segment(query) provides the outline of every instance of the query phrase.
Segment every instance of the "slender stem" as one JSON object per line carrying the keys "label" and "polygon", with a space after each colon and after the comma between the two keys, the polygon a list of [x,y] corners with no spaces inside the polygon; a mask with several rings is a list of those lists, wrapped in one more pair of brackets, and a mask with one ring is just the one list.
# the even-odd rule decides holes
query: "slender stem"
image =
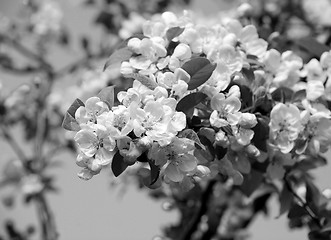
{"label": "slender stem", "polygon": [[43,58],[26,47],[20,43],[20,42],[13,38],[3,34],[0,34],[0,42],[1,40],[3,41],[10,45],[22,54],[28,58],[33,60],[39,63],[41,68],[44,69],[48,70],[46,71],[51,71],[52,68],[51,67]]}
{"label": "slender stem", "polygon": [[307,213],[311,218],[317,225],[320,229],[321,228],[323,227],[319,218],[307,203],[305,200],[304,200],[295,192],[287,178],[287,174],[284,178],[284,181],[286,186],[291,193],[300,204],[305,210]]}
{"label": "slender stem", "polygon": [[98,52],[100,53],[91,54],[68,65],[59,70],[54,74],[54,78],[60,78],[64,76],[68,73],[72,72],[80,68],[81,67],[88,66],[91,61],[94,60],[103,58],[109,56],[110,54],[113,50],[111,49],[107,50],[105,50]]}
{"label": "slender stem", "polygon": [[16,141],[8,130],[7,127],[2,124],[0,124],[0,128],[2,132],[2,134],[5,139],[11,147],[16,154],[19,160],[20,160],[24,165],[27,160],[27,158],[24,153],[20,146]]}
{"label": "slender stem", "polygon": [[44,196],[42,192],[36,196],[35,202],[36,200],[37,204],[37,208],[39,216],[40,223],[42,234],[42,239],[45,240],[54,240],[58,239],[58,233],[57,233],[53,214],[50,209]]}
{"label": "slender stem", "polygon": [[216,182],[217,181],[213,180],[209,182],[205,190],[202,194],[199,203],[200,201],[200,205],[199,207],[192,219],[189,223],[187,228],[184,231],[180,239],[184,240],[189,239],[191,239],[192,236],[197,229],[198,226],[201,220],[201,217],[207,212],[208,208],[208,204],[210,199],[212,195],[213,189]]}

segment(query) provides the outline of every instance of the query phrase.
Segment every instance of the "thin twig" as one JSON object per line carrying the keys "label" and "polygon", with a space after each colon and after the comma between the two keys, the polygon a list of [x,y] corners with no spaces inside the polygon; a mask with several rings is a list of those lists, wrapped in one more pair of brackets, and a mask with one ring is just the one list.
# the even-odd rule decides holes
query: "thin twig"
{"label": "thin twig", "polygon": [[2,132],[2,134],[5,139],[11,147],[16,154],[19,160],[24,164],[26,163],[27,159],[27,158],[24,153],[20,146],[12,136],[11,134],[6,127],[2,124],[0,124],[0,128]]}
{"label": "thin twig", "polygon": [[68,73],[72,72],[82,67],[89,65],[89,64],[91,61],[99,59],[104,58],[110,55],[110,53],[114,50],[110,49],[108,50],[103,50],[97,53],[93,54],[91,54],[68,65],[59,70],[54,73],[54,78],[60,78],[64,76]]}
{"label": "thin twig", "polygon": [[202,194],[199,202],[200,204],[199,208],[198,209],[192,219],[189,223],[187,228],[184,231],[181,238],[180,239],[184,240],[191,239],[192,236],[197,229],[203,215],[207,212],[208,208],[208,204],[212,194],[214,186],[216,183],[216,181],[215,180],[211,180],[208,184],[205,190]]}
{"label": "thin twig", "polygon": [[307,202],[300,197],[293,189],[290,183],[287,178],[287,175],[285,175],[284,180],[286,186],[291,193],[300,204],[305,210],[307,213],[311,218],[317,225],[320,229],[321,228],[323,227],[319,218],[307,203]]}
{"label": "thin twig", "polygon": [[15,39],[3,34],[0,34],[0,42],[2,41],[8,43],[6,44],[10,45],[18,51],[23,55],[30,59],[31,59],[39,63],[40,67],[41,68],[48,71],[48,72],[52,72],[52,68],[50,64],[46,62],[43,58],[29,49],[23,45],[18,41]]}

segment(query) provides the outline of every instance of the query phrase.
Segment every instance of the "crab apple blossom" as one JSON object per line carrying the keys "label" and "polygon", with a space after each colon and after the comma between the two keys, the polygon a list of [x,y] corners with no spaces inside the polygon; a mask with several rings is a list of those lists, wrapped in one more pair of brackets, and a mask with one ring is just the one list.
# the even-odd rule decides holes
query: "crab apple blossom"
{"label": "crab apple blossom", "polygon": [[281,152],[285,153],[289,153],[294,147],[295,141],[297,139],[302,128],[300,113],[299,109],[295,105],[291,104],[287,105],[282,103],[277,103],[273,108],[270,114],[270,139],[275,146],[279,148]]}
{"label": "crab apple blossom", "polygon": [[[304,61],[295,50],[280,51],[268,46],[265,36],[259,37],[257,28],[249,23],[253,13],[241,14],[243,19],[223,19],[212,24],[197,23],[193,13],[185,11],[181,17],[169,11],[155,16],[141,26],[143,35],[136,35],[124,42],[122,47],[109,58],[110,62],[117,61],[123,77],[133,79],[132,87],[118,92],[117,99],[109,101],[109,97],[93,97],[87,100],[84,106],[80,101],[70,109],[67,128],[77,131],[75,139],[79,153],[76,164],[83,168],[79,175],[83,179],[89,179],[100,172],[101,168],[109,163],[114,176],[136,174],[140,184],[151,189],[159,188],[162,193],[178,194],[178,200],[194,191],[209,191],[213,199],[218,193],[218,188],[207,190],[214,183],[226,192],[216,200],[217,204],[234,189],[246,198],[245,204],[255,204],[254,199],[275,192],[279,197],[284,212],[296,203],[295,196],[289,197],[291,191],[295,192],[296,181],[308,185],[305,169],[325,163],[321,155],[331,148],[331,117],[330,106],[331,78],[330,51]],[[253,9],[246,4],[242,12]],[[70,117],[75,109],[75,120]]]}
{"label": "crab apple blossom", "polygon": [[116,141],[109,134],[106,127],[102,125],[98,124],[94,124],[93,126],[91,125],[77,132],[74,138],[78,146],[78,149],[87,157],[92,157],[101,165],[106,165],[110,163],[116,151]]}
{"label": "crab apple blossom", "polygon": [[97,116],[98,116],[104,112],[109,110],[109,109],[106,103],[100,100],[100,98],[96,97],[91,97],[86,101],[85,106],[82,106],[78,108],[75,114],[75,117],[78,123],[82,126],[83,126],[90,122],[92,123],[96,123],[97,121]]}
{"label": "crab apple blossom", "polygon": [[163,147],[158,144],[159,143],[154,143],[148,153],[148,156],[155,161],[155,164],[159,166],[164,167],[164,175],[170,180],[174,182],[181,182],[187,174],[194,170],[197,166],[198,161],[193,154],[193,150],[195,149],[193,141],[185,138],[180,138],[174,137],[172,142],[167,145]]}
{"label": "crab apple blossom", "polygon": [[234,96],[224,97],[226,96],[222,93],[217,93],[211,100],[211,107],[214,111],[211,113],[210,117],[210,121],[211,125],[219,128],[224,126],[231,125],[235,125],[238,123],[241,116],[241,112],[239,112],[241,105],[240,99]]}

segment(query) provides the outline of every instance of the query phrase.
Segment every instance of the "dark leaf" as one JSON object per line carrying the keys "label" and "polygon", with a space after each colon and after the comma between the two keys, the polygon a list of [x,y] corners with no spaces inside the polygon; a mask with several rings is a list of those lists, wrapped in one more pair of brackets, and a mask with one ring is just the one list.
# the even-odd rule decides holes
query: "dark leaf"
{"label": "dark leaf", "polygon": [[279,197],[280,207],[279,215],[278,217],[282,216],[285,212],[289,211],[290,208],[292,204],[293,200],[293,195],[289,190],[286,185],[285,183]]}
{"label": "dark leaf", "polygon": [[133,53],[127,48],[129,47],[124,47],[120,49],[115,51],[108,59],[105,64],[103,70],[105,71],[107,68],[112,66],[121,64],[124,61],[129,60]]}
{"label": "dark leaf", "polygon": [[173,40],[174,38],[178,36],[183,32],[185,28],[177,27],[173,27],[169,29],[168,29],[166,33],[166,36],[169,42]]}
{"label": "dark leaf", "polygon": [[253,208],[255,213],[257,213],[261,211],[265,214],[268,214],[268,210],[267,203],[270,198],[273,195],[269,192],[265,194],[256,198],[253,203]]}
{"label": "dark leaf", "polygon": [[315,156],[317,157],[310,156],[306,156],[302,155],[301,157],[300,155],[300,161],[298,162],[294,165],[294,169],[299,169],[304,172],[306,172],[312,169],[319,168],[317,167],[325,166],[327,163],[327,161],[325,157],[321,156]]}
{"label": "dark leaf", "polygon": [[110,110],[114,103],[114,86],[109,86],[105,88],[104,88],[98,93],[97,97],[99,97],[101,101],[105,102],[109,108]]}
{"label": "dark leaf", "polygon": [[188,118],[191,118],[193,114],[193,110],[195,106],[204,100],[207,96],[206,94],[199,92],[194,92],[196,93],[192,93],[182,98],[178,103],[176,109],[176,111],[181,111],[185,113]]}
{"label": "dark leaf", "polygon": [[330,50],[330,47],[327,46],[317,41],[315,38],[311,37],[307,37],[305,38],[299,38],[296,42],[297,45],[307,51],[311,56],[311,58],[315,57],[319,59],[322,54],[322,53]]}
{"label": "dark leaf", "polygon": [[327,240],[331,239],[331,232],[329,231],[321,232],[317,230],[314,230],[312,231],[308,234],[309,240]]}
{"label": "dark leaf", "polygon": [[215,148],[215,152],[217,159],[221,159],[225,156],[227,152],[227,148],[223,148],[222,146],[218,145],[216,145]]}
{"label": "dark leaf", "polygon": [[148,160],[148,161],[150,168],[151,172],[150,179],[150,185],[152,185],[158,180],[160,172],[160,167],[154,164],[156,163],[152,160]]}
{"label": "dark leaf", "polygon": [[64,119],[62,123],[62,127],[67,130],[72,131],[79,131],[80,129],[80,127],[78,123],[75,118],[75,114],[77,109],[81,106],[85,106],[83,102],[79,99],[77,98],[72,104],[67,111],[64,117]]}
{"label": "dark leaf", "polygon": [[241,191],[248,197],[250,197],[253,192],[259,188],[259,187],[262,183],[263,178],[264,178],[262,173],[252,169],[249,174],[243,174],[244,178],[243,184],[240,187]]}
{"label": "dark leaf", "polygon": [[291,101],[294,93],[293,90],[290,89],[286,87],[280,87],[273,91],[271,95],[273,100],[276,101],[285,103]]}
{"label": "dark leaf", "polygon": [[254,72],[251,68],[242,68],[241,72],[245,78],[247,80],[248,80],[249,83],[252,83],[254,80],[255,79]]}
{"label": "dark leaf", "polygon": [[267,141],[269,138],[269,125],[268,127],[269,122],[264,118],[260,117],[257,116],[257,125],[252,128],[252,129],[254,132],[254,136],[252,140],[252,143],[259,149],[265,152],[267,152]]}
{"label": "dark leaf", "polygon": [[253,103],[253,95],[252,91],[248,86],[242,85],[238,85],[240,89],[241,97],[241,103],[242,101],[241,107],[242,109],[245,108],[251,107]]}
{"label": "dark leaf", "polygon": [[122,155],[121,156],[118,150],[114,156],[111,164],[111,168],[113,172],[115,177],[117,177],[122,174],[129,165],[125,162]]}
{"label": "dark leaf", "polygon": [[213,161],[215,157],[215,150],[212,143],[211,143],[207,137],[203,136],[200,135],[199,138],[200,138],[200,142],[205,146],[203,150],[203,148],[199,149],[194,150],[201,155],[208,161]]}
{"label": "dark leaf", "polygon": [[199,58],[194,58],[184,64],[182,67],[191,77],[190,81],[188,83],[188,90],[192,90],[195,89],[204,83],[209,79],[216,67],[216,64],[212,64],[208,59],[201,57],[197,57]]}
{"label": "dark leaf", "polygon": [[319,190],[313,183],[311,180],[307,179],[306,182],[306,201],[307,203],[314,212],[317,216],[318,214],[318,208],[320,204],[321,194]]}
{"label": "dark leaf", "polygon": [[291,207],[289,212],[287,216],[288,216],[289,219],[301,218],[308,215],[307,214],[307,213],[305,209],[297,204],[293,204]]}
{"label": "dark leaf", "polygon": [[307,90],[303,89],[301,90],[300,90],[294,93],[292,99],[293,102],[297,102],[296,101],[300,102],[306,98],[306,91]]}

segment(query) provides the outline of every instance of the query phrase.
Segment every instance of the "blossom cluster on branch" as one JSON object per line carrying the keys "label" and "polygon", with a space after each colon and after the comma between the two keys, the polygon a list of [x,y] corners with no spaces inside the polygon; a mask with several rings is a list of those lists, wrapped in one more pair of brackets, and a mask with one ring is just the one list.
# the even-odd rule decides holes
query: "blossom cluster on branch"
{"label": "blossom cluster on branch", "polygon": [[330,62],[331,52],[324,52],[320,60],[314,59],[303,65],[303,60],[292,51],[281,53],[274,49],[268,49],[268,43],[259,37],[256,28],[252,25],[243,26],[238,20],[228,19],[210,26],[195,23],[192,13],[186,12],[180,17],[171,12],[166,12],[143,23],[143,35],[135,35],[127,40],[107,61],[105,68],[110,68],[120,63],[120,70],[123,76],[134,79],[132,88],[119,92],[117,96],[119,104],[114,106],[113,86],[106,88],[98,95],[87,100],[85,104],[78,99],[70,108],[64,121],[64,128],[77,131],[75,138],[79,152],[76,163],[84,169],[79,173],[80,178],[87,179],[99,173],[102,167],[110,164],[116,176],[120,175],[126,168],[139,162],[151,178],[150,185],[173,182],[183,184],[188,190],[203,178],[213,178],[220,173],[229,177],[234,184],[241,185],[255,163],[267,162],[267,178],[280,179],[284,177],[285,170],[299,163],[302,155],[316,156],[327,151],[331,143],[331,115],[328,104],[331,89]]}

